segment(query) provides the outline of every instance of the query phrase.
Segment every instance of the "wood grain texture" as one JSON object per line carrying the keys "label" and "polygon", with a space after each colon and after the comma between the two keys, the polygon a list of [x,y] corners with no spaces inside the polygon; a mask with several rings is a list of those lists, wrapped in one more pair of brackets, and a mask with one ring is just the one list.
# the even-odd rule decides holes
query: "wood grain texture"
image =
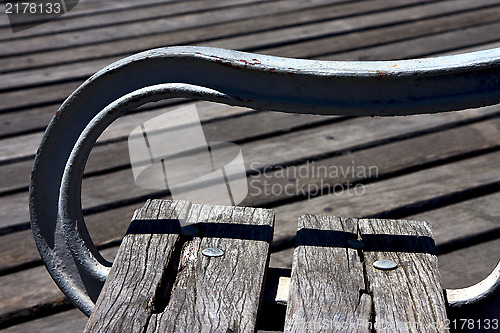
{"label": "wood grain texture", "polygon": [[[26,50],[30,53],[0,58],[0,72],[13,74],[2,78],[7,91],[0,93],[0,137],[16,136],[15,141],[0,141],[0,159],[23,156],[23,161],[0,166],[0,200],[0,224],[8,226],[3,232],[10,232],[19,226],[27,228],[27,188],[33,153],[38,145],[36,134],[43,130],[61,102],[85,79],[103,65],[138,51],[168,45],[196,44],[230,46],[284,56],[332,59],[378,59],[444,53],[456,53],[499,46],[498,43],[479,44],[498,37],[498,1],[441,1],[434,4],[427,0],[315,1],[273,1],[249,6],[250,1],[227,0],[177,2],[170,0],[112,0],[104,2],[96,0],[81,0],[76,8],[58,19],[34,29],[11,34],[6,15],[0,17],[0,38],[8,37],[10,48],[2,51]],[[428,135],[407,131],[415,138],[394,142],[399,136],[384,136],[382,145],[367,149],[379,136],[367,140],[354,138],[350,144],[335,146],[314,162],[319,166],[377,165],[381,178],[368,185],[363,198],[329,195],[321,201],[282,196],[255,196],[245,204],[272,206],[279,205],[275,241],[288,241],[295,235],[297,216],[303,213],[370,216],[422,203],[430,215],[421,217],[433,223],[437,244],[450,243],[499,228],[495,209],[498,195],[481,196],[470,202],[434,210],[428,203],[439,202],[444,197],[473,190],[497,179],[496,164],[486,154],[480,163],[463,164],[458,168],[447,169],[465,156],[477,157],[487,151],[498,150],[498,119],[491,119],[472,126],[461,126]],[[28,321],[30,312],[36,318],[39,309],[59,302],[63,297],[42,265],[30,230],[3,235],[0,239],[0,293],[1,323],[8,316]],[[124,177],[122,172],[105,183],[102,176],[89,183],[88,203],[96,202],[107,210],[85,217],[94,241],[99,245],[120,240],[138,203],[138,197],[126,187],[116,187],[124,196],[104,198]],[[447,254],[440,261],[444,287],[461,287],[475,282],[489,273],[491,263],[497,260],[497,240]],[[238,136],[242,127],[256,127],[256,136],[244,136],[259,145],[275,135],[264,127],[286,130],[295,119],[289,121],[283,118],[275,123],[255,116],[257,126],[243,116],[238,124],[211,118],[204,130],[216,133],[223,127],[227,136],[232,125],[238,128],[231,139]],[[107,167],[123,166],[123,144],[115,143],[104,149],[95,149],[96,158],[88,170],[103,172]],[[52,332],[70,332],[70,317],[47,317],[28,322],[18,332],[43,331],[53,324]],[[134,122],[166,111],[165,104],[157,103],[154,110],[130,116],[129,122],[107,138],[123,136]],[[155,23],[163,22],[161,16],[168,16],[168,24],[159,24],[154,35],[126,33],[146,19],[156,17]],[[326,145],[349,136],[333,125],[329,134],[335,140],[314,142]],[[301,146],[295,141],[286,147],[298,160],[313,150],[294,148]],[[106,43],[93,43],[93,35],[106,31]],[[275,176],[268,181],[283,186],[291,181]],[[298,181],[313,186],[321,183],[319,177]],[[368,122],[358,128],[369,135],[373,124]],[[331,184],[360,178],[331,179]],[[154,13],[153,8],[172,10],[168,13]],[[292,259],[282,261],[282,266],[291,267]],[[16,155],[4,146],[13,143]],[[217,6],[233,5],[223,12]],[[485,171],[492,179],[478,176]],[[473,269],[460,269],[465,262]],[[440,125],[454,127],[456,121]],[[456,186],[454,178],[462,182],[464,186]],[[37,81],[41,86],[27,88]],[[468,171],[468,165],[479,170]],[[264,40],[269,34],[274,40]],[[294,204],[282,206],[285,201]],[[294,127],[297,132],[305,129]],[[475,114],[487,114],[480,110]]]}
{"label": "wood grain texture", "polygon": [[73,309],[59,313],[12,326],[4,330],[0,330],[3,333],[63,333],[79,333],[83,332],[88,319],[84,314],[77,309]]}
{"label": "wood grain texture", "polygon": [[[352,165],[369,167],[376,166],[378,170],[378,177],[384,177],[392,173],[424,164],[437,162],[476,151],[497,147],[500,142],[500,120],[496,118],[429,134],[340,156],[315,161],[314,168],[329,168],[333,166],[346,169]],[[276,244],[295,235],[296,229],[296,217],[307,212],[321,214],[324,209],[333,209],[334,214],[363,216],[376,214],[383,210],[382,204],[367,210],[363,208],[373,200],[353,203],[350,199],[343,200],[341,194],[334,197],[341,201],[339,205],[315,206],[314,200],[303,205],[298,203],[278,208],[278,226],[275,230],[274,243]],[[94,241],[97,245],[121,239],[137,204],[123,206],[104,212],[87,216],[86,221]],[[18,233],[1,237],[0,250],[3,255],[0,259],[0,271],[21,264],[39,259],[30,231],[24,231],[24,238]],[[421,218],[433,222],[437,243],[449,241],[451,237],[460,238],[470,233],[471,227],[470,221],[474,221],[474,231],[485,231],[496,225],[482,222],[481,215],[471,219],[461,218],[453,222],[453,232],[450,231],[449,219],[439,218]],[[24,175],[19,171],[20,163],[0,167],[0,177],[6,179],[0,186],[17,183],[26,186],[32,162],[24,162],[26,171]],[[12,205],[5,200],[5,207],[10,207],[4,214],[15,212],[9,220],[15,221],[15,214],[26,214],[27,198],[24,194],[13,195]],[[249,178],[253,185],[266,181],[272,184],[278,184],[283,187],[290,183],[289,178],[277,176],[274,171],[259,175],[254,175]],[[266,197],[264,196],[250,197],[245,201],[249,205],[256,206],[286,198],[286,192],[280,196]],[[314,185],[326,185],[325,180],[319,174],[314,177],[311,171],[306,179],[300,178],[296,180],[297,187],[309,184]],[[100,161],[105,159],[121,159],[103,147],[97,147],[93,149],[104,159],[97,158],[91,171],[96,171]],[[427,198],[427,192],[419,191],[420,187],[427,186],[425,182],[415,182],[408,180],[412,185],[408,191],[415,191],[408,199],[414,200],[419,198],[419,192]],[[362,178],[348,176],[344,178],[326,179],[331,184],[358,181]],[[408,177],[417,179],[439,171],[425,170]],[[493,199],[481,205],[486,209],[495,207]],[[464,180],[474,182],[475,175],[471,175]],[[379,186],[386,186],[384,181],[375,186],[369,185],[368,189]],[[485,162],[485,166],[490,166],[495,173],[495,165]],[[209,133],[215,133],[219,126],[215,126]],[[400,188],[396,181],[390,188]],[[407,204],[399,198],[398,205]],[[381,195],[378,191],[374,197]],[[295,167],[303,168],[304,164]],[[290,260],[286,265],[292,265]],[[370,196],[370,191],[365,194]],[[356,207],[355,210],[348,207]]]}
{"label": "wood grain texture", "polygon": [[[366,243],[366,247],[363,251],[366,277],[369,282],[369,291],[372,295],[375,327],[381,328],[385,327],[392,332],[444,332],[447,317],[445,303],[433,238],[429,224],[425,222],[398,220],[387,220],[366,219],[358,221],[358,225],[362,240]],[[389,271],[378,270],[372,264],[379,259],[393,260],[399,267]]]}
{"label": "wood grain texture", "polygon": [[[233,35],[252,32],[263,31],[298,24],[304,24],[326,19],[338,19],[351,15],[359,15],[360,11],[368,13],[393,7],[403,3],[408,3],[408,0],[397,0],[393,2],[386,0],[377,0],[364,2],[361,9],[357,2],[343,2],[337,3],[330,1],[324,3],[300,2],[294,2],[287,0],[287,8],[268,7],[265,15],[259,15],[255,12],[247,13],[255,16],[247,16],[240,20],[227,22],[222,20],[208,29],[206,27],[177,30],[156,35],[124,40],[113,40],[103,45],[74,46],[70,49],[52,50],[37,53],[36,59],[29,55],[19,55],[21,56],[0,59],[0,68],[9,72],[25,68],[46,66],[58,64],[57,59],[62,56],[68,62],[76,62],[90,59],[95,56],[96,51],[106,56],[111,56],[127,53],[133,53],[161,46],[183,44],[202,43],[207,40],[218,39]],[[159,45],[159,39],[163,44]]]}
{"label": "wood grain texture", "polygon": [[[363,274],[363,265],[357,257],[357,250],[347,248],[347,239],[357,237],[356,223],[349,219],[345,219],[308,215],[299,218],[296,247],[294,253],[294,257],[285,325],[285,332],[343,332],[348,328],[350,319],[355,318],[361,291],[366,289]],[[369,313],[364,313],[362,319],[369,320]]]}
{"label": "wood grain texture", "polygon": [[[407,21],[374,29],[370,29],[349,32],[345,34],[325,37],[300,43],[268,48],[262,51],[269,54],[283,54],[289,56],[295,53],[297,57],[306,57],[327,60],[336,60],[340,59],[351,60],[357,59],[356,54],[360,57],[379,60],[387,58],[387,52],[377,52],[378,48],[385,49],[392,46],[393,56],[399,57],[400,54],[405,54],[405,57],[414,57],[417,53],[427,49],[426,45],[421,45],[422,49],[398,49],[394,45],[400,45],[400,43],[409,43],[414,38],[423,37],[429,39],[433,38],[430,34],[440,35],[458,28],[465,28],[494,21],[497,16],[500,8],[496,7],[483,9],[483,5],[497,4],[496,0],[482,4],[466,12],[454,12],[450,6],[443,14],[448,11],[449,15],[436,15],[432,13],[415,21],[410,17]],[[373,52],[359,51],[366,48],[373,48]],[[466,5],[472,5],[472,3],[461,2]],[[354,52],[353,57],[349,56],[350,52]],[[460,4],[457,1],[454,5]]]}
{"label": "wood grain texture", "polygon": [[135,213],[127,235],[124,239],[101,294],[107,297],[99,297],[94,310],[85,328],[85,332],[140,332],[142,327],[146,326],[152,311],[154,310],[154,296],[163,281],[163,271],[172,259],[176,247],[180,239],[179,233],[174,233],[179,226],[173,219],[186,219],[190,203],[185,201],[165,201],[155,200],[148,202]]}
{"label": "wood grain texture", "polygon": [[[414,135],[423,131],[437,130],[464,121],[472,121],[487,114],[495,114],[498,109],[492,108],[478,109],[463,113],[458,112],[419,116],[387,118],[356,118],[336,124],[329,124],[308,128],[270,137],[263,141],[258,140],[244,143],[240,145],[245,159],[247,170],[252,165],[262,168],[269,165],[285,165],[309,159],[318,159],[327,154],[331,154],[353,149],[360,149],[367,145],[379,144],[402,137]],[[153,192],[138,187],[131,181],[132,177],[131,169],[125,169],[110,173],[84,179],[83,184],[82,203],[84,208],[91,208],[115,201],[133,198]],[[12,207],[8,210],[0,212],[0,223],[5,223],[4,226],[26,222],[30,219],[26,205],[28,201],[28,192],[16,194],[17,198],[0,197],[0,205]],[[252,206],[260,206],[262,201],[269,202],[269,194],[251,188],[249,199],[242,204]],[[12,149],[5,148],[5,157],[9,154],[20,154]],[[248,201],[252,196],[259,196],[260,202]],[[220,153],[227,153],[228,158],[232,158],[231,152],[227,150]],[[84,188],[90,188],[92,192],[87,192]],[[370,131],[363,130],[370,127]],[[3,146],[0,146],[1,155]]]}
{"label": "wood grain texture", "polygon": [[[255,330],[259,304],[262,298],[264,279],[268,261],[274,221],[274,215],[270,210],[236,207],[191,205],[187,214],[187,207],[183,202],[155,200],[146,204],[142,210],[135,214],[129,233],[123,241],[111,272],[86,328],[86,332],[112,332],[117,331],[146,332],[174,332],[218,330],[240,332]],[[144,225],[146,219],[170,219],[181,215],[164,212],[166,208],[176,204],[181,206],[186,224],[194,224],[200,233],[191,238],[182,238],[171,230],[159,230],[166,222],[159,221],[148,230],[133,229]],[[208,257],[201,254],[202,249],[214,247],[224,250],[224,255],[220,257]]]}
{"label": "wood grain texture", "polygon": [[[396,220],[356,219],[307,215],[299,218],[299,227],[292,269],[292,276],[285,328],[286,332],[308,331],[313,332],[321,331],[354,332],[376,330],[395,332],[445,332],[446,311],[432,236],[429,225],[423,222]],[[374,268],[373,263],[380,259],[391,259],[399,265],[397,269],[385,271]]]}
{"label": "wood grain texture", "polygon": [[[267,268],[274,216],[273,211],[251,208],[192,205],[187,223],[203,222],[196,225],[201,231],[202,237],[194,237],[192,241],[185,243],[181,256],[178,274],[169,297],[169,301],[163,312],[152,315],[147,332],[200,332],[210,331],[233,332],[247,332],[255,330],[258,308],[263,292],[264,275]],[[207,247],[216,247],[226,252],[220,257],[205,257],[199,253]]]}
{"label": "wood grain texture", "polygon": [[[388,6],[381,6],[388,11],[385,16],[379,13],[374,8],[375,13],[363,13],[367,15],[362,19],[355,17],[340,18],[335,20],[309,24],[297,27],[286,26],[281,29],[273,29],[264,32],[258,31],[251,35],[226,38],[219,36],[212,37],[212,41],[198,40],[198,44],[237,49],[253,49],[289,42],[291,38],[301,38],[297,41],[317,38],[334,32],[338,34],[359,30],[361,24],[369,24],[362,27],[372,29],[389,24],[403,23],[409,20],[422,19],[440,12],[444,14],[459,10],[462,3],[442,3],[420,5],[421,1],[413,0],[415,6],[390,12]],[[135,50],[127,50],[111,58],[96,60],[92,57],[88,60],[80,60],[76,64],[50,66],[53,70],[43,73],[36,73],[47,69],[34,69],[33,75],[29,72],[22,75],[18,73],[6,74],[8,79],[14,85],[16,81],[20,84],[51,81],[60,83],[57,88],[52,89],[61,99],[67,96],[60,93],[68,80],[82,81],[97,70],[117,59],[125,53],[130,54],[137,50],[161,46],[191,43],[189,36],[194,34],[190,32],[177,40],[170,41],[170,32],[162,39],[162,44],[158,45],[158,37],[154,35],[156,46],[145,46]],[[78,31],[55,35],[50,41],[53,48],[67,48],[68,44],[74,46],[93,44],[89,41],[110,41],[110,35],[122,40],[125,34],[127,38],[144,36],[144,30],[150,35],[152,26],[155,30],[161,27],[158,33],[165,32],[165,24],[154,25],[155,22],[136,22],[118,29],[112,26],[83,32]],[[43,53],[51,50],[47,45],[47,38],[42,37],[26,39],[24,44],[13,41],[4,42],[6,53],[15,49],[28,47],[28,49],[20,52]],[[239,9],[237,16],[232,13],[225,15],[223,11],[196,14],[209,17],[196,17],[192,18],[195,25],[216,23],[221,21],[213,18],[219,15],[225,19],[237,20],[239,18],[248,17],[248,11]],[[35,90],[31,95],[32,102],[41,97],[45,102],[49,96],[54,96],[51,101],[57,100],[53,93]],[[183,26],[175,25],[168,20],[170,26],[166,30],[171,32],[185,29],[187,23],[180,16]],[[0,107],[3,108],[5,103],[15,99],[14,95],[7,93],[1,96],[6,100]],[[462,9],[474,7],[473,3],[464,1],[465,5]],[[65,59],[64,55],[51,55],[56,59]],[[288,3],[286,1],[278,8],[282,11]],[[223,26],[222,32],[232,31]],[[269,8],[265,8],[260,15],[268,12]],[[258,22],[252,22],[254,26],[258,26]],[[392,6],[400,7],[401,3]],[[137,44],[129,41],[129,45]],[[17,99],[17,105],[22,103]],[[38,48],[32,49],[37,44]],[[102,46],[97,49],[102,50]]]}

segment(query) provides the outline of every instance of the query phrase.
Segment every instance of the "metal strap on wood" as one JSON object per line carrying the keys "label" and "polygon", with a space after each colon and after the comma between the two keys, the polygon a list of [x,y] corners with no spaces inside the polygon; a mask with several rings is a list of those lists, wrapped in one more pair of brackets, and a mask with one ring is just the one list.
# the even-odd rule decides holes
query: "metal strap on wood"
{"label": "metal strap on wood", "polygon": [[[144,52],[116,62],[95,74],[79,87],[63,104],[49,124],[35,159],[30,190],[31,225],[39,251],[51,275],[61,289],[85,314],[90,315],[109,271],[110,264],[99,253],[87,232],[81,208],[81,179],[85,162],[97,138],[112,121],[128,111],[148,102],[174,97],[185,97],[259,109],[312,114],[366,116],[393,116],[458,110],[500,103],[500,48],[446,57],[396,61],[354,62],[299,60],[204,47],[169,47]],[[448,301],[452,306],[470,304],[499,289],[500,263],[483,288],[448,293]],[[466,297],[453,298],[465,291]]]}

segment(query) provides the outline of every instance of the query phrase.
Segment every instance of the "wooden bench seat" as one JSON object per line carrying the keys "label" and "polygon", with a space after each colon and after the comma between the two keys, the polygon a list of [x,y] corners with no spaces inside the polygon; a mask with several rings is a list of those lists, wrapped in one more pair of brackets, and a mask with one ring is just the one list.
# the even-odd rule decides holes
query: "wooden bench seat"
{"label": "wooden bench seat", "polygon": [[[425,222],[394,220],[342,218],[330,216],[307,215],[300,217],[290,279],[290,271],[268,268],[269,254],[272,238],[274,219],[274,211],[257,208],[215,206],[191,204],[185,201],[152,200],[137,210],[94,310],[87,324],[86,332],[168,332],[204,331],[247,332],[262,329],[284,330],[288,332],[318,331],[369,332],[375,329],[416,332],[427,331],[446,331],[447,319],[445,297],[440,281],[434,242],[429,225]],[[390,260],[396,267],[385,268],[379,265],[380,260]],[[212,254],[205,252],[213,248]]]}

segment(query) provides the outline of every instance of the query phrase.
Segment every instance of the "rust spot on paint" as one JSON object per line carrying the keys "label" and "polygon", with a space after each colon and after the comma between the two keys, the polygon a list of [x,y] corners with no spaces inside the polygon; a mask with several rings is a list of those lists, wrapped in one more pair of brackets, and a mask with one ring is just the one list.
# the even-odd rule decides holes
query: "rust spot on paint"
{"label": "rust spot on paint", "polygon": [[242,62],[246,65],[254,65],[261,64],[261,62],[257,59],[253,59],[252,58],[253,62],[242,59],[240,59],[236,61]]}

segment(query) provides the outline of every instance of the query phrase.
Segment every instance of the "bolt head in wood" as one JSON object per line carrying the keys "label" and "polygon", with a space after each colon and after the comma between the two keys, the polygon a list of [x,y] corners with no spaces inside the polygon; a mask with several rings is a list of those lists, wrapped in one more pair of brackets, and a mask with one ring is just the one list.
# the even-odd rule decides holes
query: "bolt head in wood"
{"label": "bolt head in wood", "polygon": [[374,262],[373,265],[376,268],[382,270],[391,270],[397,268],[398,266],[394,261],[386,259],[382,259]]}
{"label": "bolt head in wood", "polygon": [[208,257],[219,257],[223,255],[224,253],[225,252],[218,248],[214,248],[210,247],[212,248],[204,248],[206,249],[202,250],[202,254]]}

